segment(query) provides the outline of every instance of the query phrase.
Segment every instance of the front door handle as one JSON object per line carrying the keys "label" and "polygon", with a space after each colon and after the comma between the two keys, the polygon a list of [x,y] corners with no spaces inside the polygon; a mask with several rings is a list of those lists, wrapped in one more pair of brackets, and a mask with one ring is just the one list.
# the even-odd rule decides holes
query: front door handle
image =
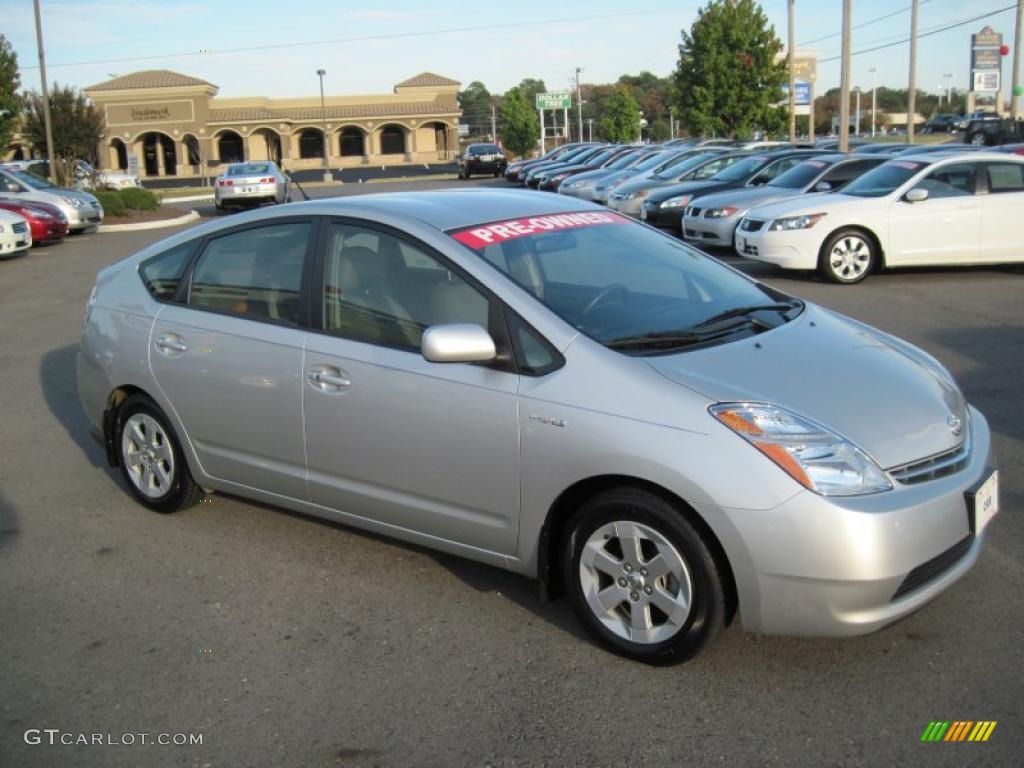
{"label": "front door handle", "polygon": [[308,378],[314,387],[326,392],[337,392],[348,388],[352,383],[345,373],[336,367],[323,365],[325,366],[317,366],[311,369],[308,374]]}
{"label": "front door handle", "polygon": [[155,344],[159,349],[169,352],[183,352],[187,350],[187,346],[178,334],[166,333],[157,337]]}

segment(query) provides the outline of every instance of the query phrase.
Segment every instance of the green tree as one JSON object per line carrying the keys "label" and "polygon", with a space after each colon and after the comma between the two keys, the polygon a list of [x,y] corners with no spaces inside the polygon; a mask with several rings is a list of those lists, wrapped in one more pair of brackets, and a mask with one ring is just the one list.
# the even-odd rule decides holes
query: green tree
{"label": "green tree", "polygon": [[664,120],[659,118],[650,123],[647,133],[650,140],[654,142],[661,142],[670,138],[670,125]]}
{"label": "green tree", "polygon": [[21,110],[21,101],[17,93],[20,86],[20,79],[17,61],[17,56],[10,43],[3,34],[0,34],[0,152],[6,149],[13,135]]}
{"label": "green tree", "polygon": [[520,83],[518,87],[527,101],[531,108],[535,108],[535,98],[536,94],[548,92],[543,79],[525,78]]}
{"label": "green tree", "polygon": [[490,133],[492,96],[482,82],[474,81],[456,96],[462,113],[462,122],[469,127],[469,136],[482,136]]}
{"label": "green tree", "polygon": [[[97,146],[104,131],[104,122],[101,114],[83,93],[72,87],[54,84],[49,96],[57,179],[59,184],[68,184],[73,177],[73,168],[76,158],[91,159],[96,155]],[[25,109],[24,134],[30,143],[38,147],[46,147],[43,100],[41,95],[33,91],[25,95]]]}
{"label": "green tree", "polygon": [[698,135],[716,134],[736,138],[747,138],[759,129],[774,133],[782,128],[785,116],[781,85],[788,79],[784,61],[776,60],[783,47],[759,5],[753,0],[712,0],[699,13],[689,32],[683,30],[679,59],[674,76],[682,124],[692,133]]}
{"label": "green tree", "polygon": [[540,127],[538,118],[533,106],[519,87],[514,87],[504,94],[501,105],[498,132],[504,148],[521,157],[534,148],[540,137]]}
{"label": "green tree", "polygon": [[637,102],[625,87],[620,86],[604,99],[602,106],[603,115],[599,124],[600,134],[606,142],[624,143],[636,140],[640,132],[640,109]]}
{"label": "green tree", "polygon": [[626,87],[637,102],[646,119],[653,123],[657,120],[668,120],[669,110],[673,103],[671,78],[665,77],[659,77],[647,71],[643,71],[638,75],[621,75],[617,83]]}

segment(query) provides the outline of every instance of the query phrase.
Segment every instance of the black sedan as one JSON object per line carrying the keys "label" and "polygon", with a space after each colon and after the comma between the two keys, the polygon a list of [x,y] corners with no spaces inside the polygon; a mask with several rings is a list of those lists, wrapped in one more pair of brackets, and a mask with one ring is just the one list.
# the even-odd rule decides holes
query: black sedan
{"label": "black sedan", "polygon": [[458,158],[458,178],[463,179],[468,179],[474,174],[485,174],[497,177],[505,172],[507,165],[507,161],[503,152],[496,144],[488,143],[469,144],[463,153]]}

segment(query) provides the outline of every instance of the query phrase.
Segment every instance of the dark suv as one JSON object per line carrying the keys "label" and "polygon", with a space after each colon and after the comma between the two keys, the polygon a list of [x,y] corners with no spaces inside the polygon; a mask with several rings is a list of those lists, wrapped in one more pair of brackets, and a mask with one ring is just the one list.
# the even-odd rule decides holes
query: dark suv
{"label": "dark suv", "polygon": [[492,143],[484,143],[480,144],[469,144],[458,158],[458,178],[463,179],[469,179],[472,174],[490,174],[497,177],[504,173],[507,165],[507,161],[500,147]]}

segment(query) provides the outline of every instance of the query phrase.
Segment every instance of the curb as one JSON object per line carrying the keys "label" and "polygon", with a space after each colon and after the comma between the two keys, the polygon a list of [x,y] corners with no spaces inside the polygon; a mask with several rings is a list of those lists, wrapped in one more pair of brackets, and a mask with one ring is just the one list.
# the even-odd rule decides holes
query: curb
{"label": "curb", "polygon": [[134,223],[127,224],[99,225],[96,229],[96,233],[110,233],[136,231],[172,227],[194,221],[200,218],[199,214],[196,211],[192,210],[185,215],[172,219]]}
{"label": "curb", "polygon": [[214,201],[214,195],[212,194],[200,195],[196,195],[176,197],[169,197],[161,198],[162,203],[194,202],[201,201]]}

